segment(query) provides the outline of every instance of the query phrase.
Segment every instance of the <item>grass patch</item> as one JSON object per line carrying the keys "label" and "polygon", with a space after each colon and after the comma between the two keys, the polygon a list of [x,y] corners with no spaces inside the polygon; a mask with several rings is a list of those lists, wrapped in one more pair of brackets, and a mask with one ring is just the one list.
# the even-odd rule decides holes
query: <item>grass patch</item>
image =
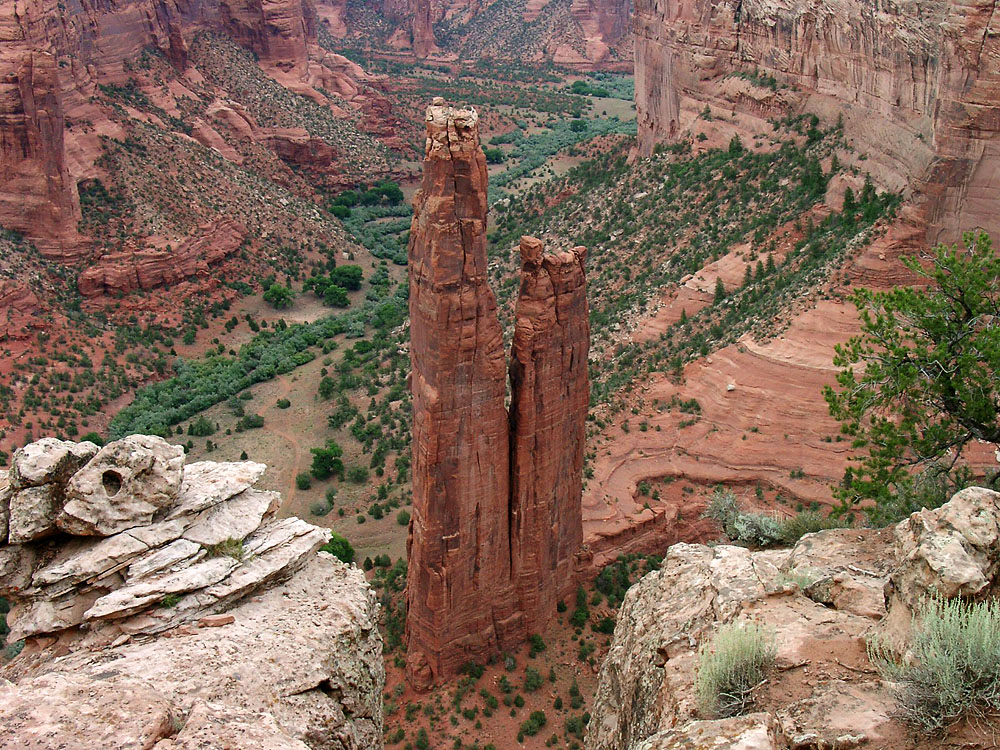
{"label": "grass patch", "polygon": [[747,713],[752,707],[754,702],[753,691],[767,676],[773,667],[776,653],[773,633],[758,625],[748,624],[742,625],[732,624],[721,627],[710,643],[703,646],[699,653],[695,685],[696,695],[699,709],[704,716],[726,718]]}
{"label": "grass patch", "polygon": [[842,528],[848,525],[845,521],[824,516],[817,511],[807,510],[787,518],[771,513],[755,513],[742,510],[734,494],[720,487],[715,490],[705,515],[719,523],[725,534],[733,543],[754,547],[792,546],[805,534],[831,528]]}

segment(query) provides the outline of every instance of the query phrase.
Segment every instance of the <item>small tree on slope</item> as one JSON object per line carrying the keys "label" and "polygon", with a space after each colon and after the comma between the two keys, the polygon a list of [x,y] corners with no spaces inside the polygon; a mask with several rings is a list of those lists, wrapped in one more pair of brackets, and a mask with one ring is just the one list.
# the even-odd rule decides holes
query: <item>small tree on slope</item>
{"label": "small tree on slope", "polygon": [[860,289],[851,297],[861,316],[861,334],[835,349],[839,389],[828,387],[823,391],[832,415],[842,423],[842,430],[864,454],[846,471],[842,485],[834,490],[844,511],[864,500],[875,501],[874,519],[887,522],[923,506],[938,504],[947,498],[917,491],[932,485],[941,495],[969,476],[963,462],[963,450],[974,440],[1000,445],[1000,261],[986,233],[965,235],[963,246],[937,246],[927,257],[903,259],[908,268],[928,281],[925,288],[899,287],[883,293]]}

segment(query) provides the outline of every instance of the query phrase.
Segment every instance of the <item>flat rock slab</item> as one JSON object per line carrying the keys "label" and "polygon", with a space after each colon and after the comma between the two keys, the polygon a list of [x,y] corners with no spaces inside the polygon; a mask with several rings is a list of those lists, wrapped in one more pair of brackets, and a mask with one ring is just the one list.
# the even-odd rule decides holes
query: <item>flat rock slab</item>
{"label": "flat rock slab", "polygon": [[250,489],[246,489],[238,494],[223,501],[199,514],[193,525],[183,535],[184,539],[206,546],[215,545],[231,540],[242,540],[257,529],[265,516],[276,511],[280,504],[281,498],[280,493]]}
{"label": "flat rock slab", "polygon": [[185,515],[194,515],[236,495],[251,487],[262,477],[266,470],[266,465],[250,461],[221,463],[210,461],[202,461],[189,464],[184,468],[182,485],[176,506],[168,513],[168,520]]}

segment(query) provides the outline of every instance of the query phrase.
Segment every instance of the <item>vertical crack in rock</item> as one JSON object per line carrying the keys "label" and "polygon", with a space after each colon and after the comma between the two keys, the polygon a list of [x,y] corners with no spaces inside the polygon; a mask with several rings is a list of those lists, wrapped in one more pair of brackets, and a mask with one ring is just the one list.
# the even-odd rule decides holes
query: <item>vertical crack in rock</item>
{"label": "vertical crack in rock", "polygon": [[573,590],[575,555],[582,542],[581,497],[584,425],[589,399],[586,365],[589,335],[582,248],[544,256],[539,239],[522,239],[522,282],[510,371],[513,393],[510,419],[505,408],[507,366],[495,297],[488,284],[486,253],[487,173],[475,110],[450,108],[438,97],[428,109],[423,184],[415,199],[409,250],[412,390],[413,396],[413,512],[408,541],[407,675],[418,690],[454,674],[468,661],[481,663],[522,643],[530,632],[539,632],[555,611],[557,599]]}

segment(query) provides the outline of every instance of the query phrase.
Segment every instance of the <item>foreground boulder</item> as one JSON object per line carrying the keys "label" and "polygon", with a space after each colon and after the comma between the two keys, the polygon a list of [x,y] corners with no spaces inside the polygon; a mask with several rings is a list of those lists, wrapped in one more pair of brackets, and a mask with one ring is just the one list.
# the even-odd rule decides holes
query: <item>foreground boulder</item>
{"label": "foreground boulder", "polygon": [[309,564],[289,581],[239,605],[226,613],[177,628],[167,635],[94,651],[84,648],[56,658],[57,646],[32,653],[27,650],[2,673],[16,682],[0,682],[0,746],[34,750],[60,747],[65,750],[144,748],[175,750],[182,748],[230,748],[365,750],[382,747],[382,691],[385,679],[375,597],[361,571],[321,552],[309,556]]}
{"label": "foreground boulder", "polygon": [[[909,626],[921,600],[929,596],[975,600],[994,592],[1000,560],[1000,493],[970,487],[938,509],[923,510],[890,529],[837,529],[804,536],[792,549],[753,551],[741,547],[680,544],[671,547],[659,568],[628,590],[600,677],[586,743],[587,750],[664,750],[676,748],[786,748],[911,747],[913,738],[897,718],[893,698],[867,657],[866,642],[875,633],[905,652]],[[756,622],[774,631],[777,650],[776,669],[755,694],[759,713],[723,721],[699,715],[694,686],[699,647],[709,642],[721,624]]]}
{"label": "foreground boulder", "polygon": [[251,592],[291,576],[329,539],[329,532],[295,518],[274,520],[281,495],[252,488],[267,468],[255,462],[227,463],[201,462],[184,465],[184,451],[155,436],[134,435],[104,446],[45,439],[16,452],[9,478],[0,477],[0,519],[10,519],[0,544],[0,591],[14,606],[8,618],[12,641],[82,627],[98,641],[121,634],[157,633],[227,608]]}

